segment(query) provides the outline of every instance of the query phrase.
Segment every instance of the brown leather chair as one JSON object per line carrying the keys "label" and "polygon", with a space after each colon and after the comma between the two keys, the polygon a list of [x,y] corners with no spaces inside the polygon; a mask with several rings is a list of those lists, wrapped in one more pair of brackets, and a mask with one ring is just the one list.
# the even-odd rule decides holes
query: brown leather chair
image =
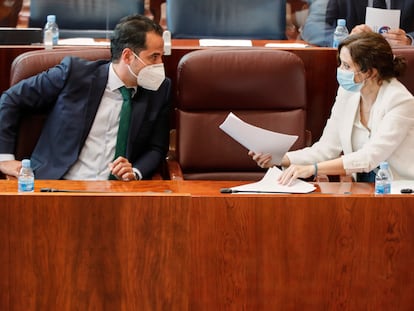
{"label": "brown leather chair", "polygon": [[[106,59],[110,59],[110,50],[107,48],[79,48],[77,49],[64,49],[42,50],[32,51],[21,54],[12,62],[10,77],[10,85],[13,85],[22,80],[46,70],[58,64],[66,56],[71,55],[91,60]],[[21,120],[16,146],[15,157],[19,160],[30,156],[40,135],[46,116],[45,114],[34,114],[26,116]]]}
{"label": "brown leather chair", "polygon": [[414,48],[412,47],[402,47],[400,48],[395,48],[393,49],[394,55],[398,55],[404,57],[406,60],[407,64],[407,68],[403,76],[399,77],[399,79],[407,88],[413,95],[414,93]]}
{"label": "brown leather chair", "polygon": [[262,48],[245,48],[241,49],[223,48],[194,51],[187,54],[179,61],[177,72],[177,100],[175,114],[176,131],[173,135],[172,146],[167,162],[171,179],[236,180],[259,180],[265,171],[257,166],[255,162],[247,155],[248,151],[218,128],[230,111],[246,122],[270,130],[299,136],[292,149],[304,148],[310,140],[305,130],[306,114],[306,87],[304,63],[295,54],[285,51]]}
{"label": "brown leather chair", "polygon": [[[106,59],[110,59],[110,50],[107,48],[78,48],[76,49],[65,49],[39,50],[27,52],[22,54],[15,58],[11,66],[10,79],[10,87],[23,79],[30,77],[58,64],[64,57],[69,55],[76,56],[91,60]],[[40,113],[34,114],[24,116],[20,122],[15,151],[15,156],[18,161],[30,157],[39,137],[45,120],[48,115]],[[0,172],[0,178],[4,177]]]}

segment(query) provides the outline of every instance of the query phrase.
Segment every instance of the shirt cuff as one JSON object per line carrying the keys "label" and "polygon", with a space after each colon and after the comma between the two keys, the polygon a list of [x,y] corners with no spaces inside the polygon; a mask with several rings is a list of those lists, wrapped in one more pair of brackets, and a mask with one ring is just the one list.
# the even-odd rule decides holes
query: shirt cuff
{"label": "shirt cuff", "polygon": [[13,154],[0,154],[0,161],[10,161],[15,160],[15,158]]}
{"label": "shirt cuff", "polygon": [[134,168],[133,167],[133,171],[135,175],[136,180],[142,180],[142,178],[143,178],[141,173],[138,169]]}

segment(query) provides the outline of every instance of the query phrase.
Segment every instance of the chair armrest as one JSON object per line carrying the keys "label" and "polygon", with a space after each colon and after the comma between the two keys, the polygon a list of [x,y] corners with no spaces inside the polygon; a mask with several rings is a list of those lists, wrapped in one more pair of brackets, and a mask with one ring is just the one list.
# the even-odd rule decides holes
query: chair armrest
{"label": "chair armrest", "polygon": [[305,130],[305,144],[308,148],[309,147],[312,145],[312,132],[309,130]]}
{"label": "chair armrest", "polygon": [[184,179],[181,167],[177,160],[176,153],[176,129],[171,129],[170,132],[170,141],[168,154],[166,158],[166,164],[167,174],[170,180],[184,180]]}
{"label": "chair armrest", "polygon": [[184,179],[181,167],[179,163],[175,159],[175,158],[168,156],[166,160],[168,173],[170,181],[171,180],[184,180]]}

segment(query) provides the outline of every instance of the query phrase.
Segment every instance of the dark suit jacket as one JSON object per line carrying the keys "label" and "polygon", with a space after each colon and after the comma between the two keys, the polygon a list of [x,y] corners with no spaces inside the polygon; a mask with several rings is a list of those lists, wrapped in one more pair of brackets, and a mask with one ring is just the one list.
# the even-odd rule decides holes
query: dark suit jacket
{"label": "dark suit jacket", "polygon": [[[327,7],[326,20],[327,25],[330,29],[330,33],[333,33],[335,26],[336,28],[337,19],[342,18],[346,19],[349,32],[357,25],[366,23],[365,22],[366,9],[368,1],[366,0],[329,0]],[[391,0],[391,9],[401,9],[400,28],[413,37],[414,37],[414,0]]]}
{"label": "dark suit jacket", "polygon": [[[5,91],[0,100],[0,153],[14,154],[16,134],[20,117],[25,113],[48,111],[48,116],[40,137],[31,157],[33,167],[37,179],[61,179],[68,170],[76,161],[90,130],[107,83],[109,66],[109,61],[88,61],[72,57],[66,57],[60,64],[38,75],[22,81]],[[150,91],[140,88],[132,100],[132,111],[127,148],[127,157],[134,167],[140,170],[144,178],[150,178],[166,155],[169,143],[170,115],[169,97],[170,91],[170,80],[166,79],[161,86],[158,91]]]}

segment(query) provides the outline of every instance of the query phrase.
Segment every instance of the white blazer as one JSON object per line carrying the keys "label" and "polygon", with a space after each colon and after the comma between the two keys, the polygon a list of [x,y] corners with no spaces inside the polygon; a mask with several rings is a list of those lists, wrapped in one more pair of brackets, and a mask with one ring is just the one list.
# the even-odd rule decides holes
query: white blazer
{"label": "white blazer", "polygon": [[343,153],[342,158],[347,175],[358,172],[368,172],[375,168],[383,161],[388,160],[394,179],[414,179],[414,163],[412,159],[414,155],[414,96],[395,78],[388,82],[384,81],[378,93],[376,101],[372,107],[370,124],[372,128],[369,140],[360,150],[352,150],[352,132],[356,115],[359,111],[360,92],[348,92],[343,87],[339,87],[335,103],[320,140],[310,147],[286,153],[292,164],[310,164],[338,158]]}

